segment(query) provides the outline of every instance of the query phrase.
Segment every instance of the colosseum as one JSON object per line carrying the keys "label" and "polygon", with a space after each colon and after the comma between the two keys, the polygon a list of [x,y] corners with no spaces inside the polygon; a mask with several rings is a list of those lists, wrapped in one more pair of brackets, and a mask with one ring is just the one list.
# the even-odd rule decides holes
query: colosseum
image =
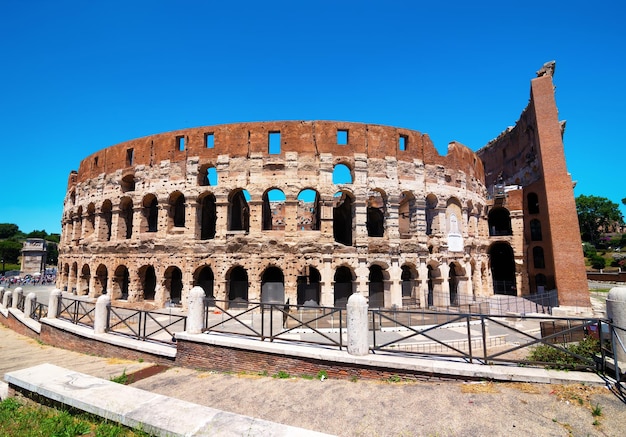
{"label": "colosseum", "polygon": [[232,307],[254,301],[343,307],[353,291],[368,296],[370,307],[447,307],[474,302],[495,295],[523,296],[557,289],[560,305],[581,305],[587,288],[571,178],[566,169],[562,138],[564,124],[559,122],[552,81],[554,64],[546,64],[531,82],[531,97],[518,122],[476,153],[455,141],[449,144],[446,156],[440,156],[427,135],[413,130],[363,123],[320,121],[275,121],[208,126],[158,134],[107,147],[83,159],[78,170],[70,173],[64,207],[57,287],[74,293],[96,297],[106,292],[116,301],[160,307],[174,303],[184,306],[191,287],[202,286],[208,299],[227,300]]}

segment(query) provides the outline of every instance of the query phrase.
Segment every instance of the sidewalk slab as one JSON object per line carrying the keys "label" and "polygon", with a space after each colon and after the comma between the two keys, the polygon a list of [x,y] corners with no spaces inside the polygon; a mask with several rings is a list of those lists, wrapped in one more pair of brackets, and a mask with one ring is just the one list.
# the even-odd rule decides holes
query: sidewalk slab
{"label": "sidewalk slab", "polygon": [[5,374],[5,379],[12,389],[31,392],[55,401],[122,424],[131,428],[142,430],[156,436],[238,436],[242,435],[277,436],[325,436],[326,434],[226,412],[112,382],[50,364],[42,364],[33,367],[11,372]]}

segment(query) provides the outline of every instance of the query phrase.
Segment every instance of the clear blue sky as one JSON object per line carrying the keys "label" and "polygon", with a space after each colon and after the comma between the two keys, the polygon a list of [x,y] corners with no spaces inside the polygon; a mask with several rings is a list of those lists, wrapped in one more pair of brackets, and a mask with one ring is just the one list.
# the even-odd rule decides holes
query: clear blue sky
{"label": "clear blue sky", "polygon": [[22,231],[42,230],[58,233],[68,175],[89,154],[122,141],[181,128],[245,121],[280,120],[341,120],[399,126],[428,133],[442,155],[454,139],[476,151],[516,121],[529,100],[529,82],[545,61],[557,60],[555,78],[560,118],[568,120],[564,142],[569,171],[578,183],[574,194],[599,195],[619,204],[626,195],[623,136],[626,117],[626,31],[623,1],[509,2],[328,1],[138,1],[3,1],[0,10],[0,127],[2,198],[0,205],[0,223],[16,223]]}

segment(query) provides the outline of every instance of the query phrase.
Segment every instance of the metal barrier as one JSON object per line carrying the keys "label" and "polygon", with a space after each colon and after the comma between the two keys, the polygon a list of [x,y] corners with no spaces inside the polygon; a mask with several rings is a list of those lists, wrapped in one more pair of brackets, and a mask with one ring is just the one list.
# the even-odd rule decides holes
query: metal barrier
{"label": "metal barrier", "polygon": [[41,320],[41,318],[46,317],[48,312],[48,305],[41,303],[36,303],[36,304],[32,306],[31,311],[30,318],[37,321]]}
{"label": "metal barrier", "polygon": [[187,316],[155,311],[134,310],[111,306],[108,309],[107,332],[112,334],[121,335],[143,341],[152,341],[173,346],[175,342],[175,333],[185,331],[186,329]]}
{"label": "metal barrier", "polygon": [[66,320],[74,324],[86,326],[93,328],[94,324],[95,305],[91,303],[80,300],[66,298],[62,298],[59,306],[59,310],[57,316],[60,319]]}

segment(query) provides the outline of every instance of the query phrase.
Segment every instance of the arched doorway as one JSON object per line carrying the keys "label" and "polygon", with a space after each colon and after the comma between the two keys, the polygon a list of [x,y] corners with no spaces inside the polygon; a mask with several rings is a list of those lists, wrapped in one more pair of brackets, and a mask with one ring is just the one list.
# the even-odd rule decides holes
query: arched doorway
{"label": "arched doorway", "polygon": [[199,211],[200,215],[199,219],[200,227],[200,240],[214,239],[216,234],[216,224],[217,218],[216,199],[213,194],[207,194],[200,198],[200,206]]}
{"label": "arched doorway", "polygon": [[459,281],[458,274],[457,270],[458,266],[456,263],[451,263],[449,266],[449,279],[448,277],[449,290],[450,306],[459,306],[459,300],[458,289]]}
{"label": "arched doorway", "polygon": [[129,272],[126,266],[121,265],[116,268],[114,275],[115,280],[114,285],[115,291],[114,289],[112,298],[125,300],[128,299],[129,281]]}
{"label": "arched doorway", "polygon": [[197,275],[194,285],[201,287],[204,291],[205,298],[209,299],[214,300],[214,275],[212,269],[208,266],[203,266]]}
{"label": "arched doorway", "polygon": [[80,283],[80,288],[77,293],[79,295],[87,295],[89,292],[89,284],[91,276],[89,264],[85,264],[82,268],[81,270]]}
{"label": "arched doorway", "polygon": [[333,233],[335,241],[346,246],[352,246],[353,242],[353,219],[354,215],[353,210],[353,199],[348,193],[340,192],[335,195],[334,201],[336,206],[333,209]]}
{"label": "arched doorway", "polygon": [[149,265],[141,268],[139,273],[140,275],[143,287],[143,300],[154,300],[155,296],[156,288],[156,276],[155,271],[153,266]]}
{"label": "arched doorway", "polygon": [[108,271],[105,265],[100,264],[96,270],[95,287],[95,295],[97,296],[107,294]]}
{"label": "arched doorway", "polygon": [[494,294],[513,295],[517,294],[515,278],[515,268],[513,251],[510,245],[504,242],[497,242],[492,245],[489,250],[489,256],[493,281],[493,288]]}
{"label": "arched doorway", "polygon": [[384,275],[382,267],[378,265],[372,265],[369,270],[370,270],[368,278],[369,304],[370,308],[384,308]]}
{"label": "arched doorway", "polygon": [[344,266],[337,268],[334,278],[334,306],[340,308],[345,308],[349,297],[352,293],[353,289],[353,283],[352,285],[353,278],[351,270],[347,267]]}
{"label": "arched doorway", "polygon": [[171,267],[166,270],[165,275],[165,287],[169,294],[169,299],[171,303],[177,305],[181,303],[183,284],[182,278],[182,274],[181,270],[177,267]]}
{"label": "arched doorway", "polygon": [[417,277],[417,273],[414,268],[408,265],[403,265],[401,269],[401,278],[402,298],[403,306],[417,305],[418,301],[417,297],[415,296],[414,289],[415,280]]}
{"label": "arched doorway", "polygon": [[249,285],[247,272],[242,266],[234,267],[228,276],[228,289],[229,308],[247,308],[248,302],[248,291]]}
{"label": "arched doorway", "polygon": [[276,303],[281,304],[285,303],[284,280],[284,275],[280,268],[276,267],[269,267],[262,273],[261,284],[261,303]]}
{"label": "arched doorway", "polygon": [[319,306],[320,298],[320,288],[321,276],[319,272],[316,268],[308,266],[304,270],[304,275],[298,276],[297,283],[297,304],[307,306]]}

